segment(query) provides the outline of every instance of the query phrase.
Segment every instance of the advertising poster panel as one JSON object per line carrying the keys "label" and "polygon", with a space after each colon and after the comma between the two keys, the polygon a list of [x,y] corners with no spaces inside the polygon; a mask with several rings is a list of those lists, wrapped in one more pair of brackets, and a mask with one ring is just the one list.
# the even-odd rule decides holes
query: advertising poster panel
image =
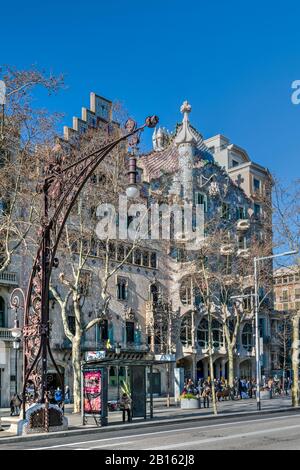
{"label": "advertising poster panel", "polygon": [[101,415],[101,370],[97,370],[89,371],[87,370],[83,372],[83,402],[84,414],[94,414]]}

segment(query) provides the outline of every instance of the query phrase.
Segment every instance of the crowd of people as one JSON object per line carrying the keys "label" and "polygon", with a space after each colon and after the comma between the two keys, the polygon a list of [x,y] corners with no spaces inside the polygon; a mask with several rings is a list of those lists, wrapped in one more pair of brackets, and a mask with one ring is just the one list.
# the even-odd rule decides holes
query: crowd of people
{"label": "crowd of people", "polygon": [[[255,379],[242,377],[240,378],[236,377],[234,380],[233,387],[229,387],[228,382],[225,378],[214,379],[214,387],[216,396],[219,401],[226,399],[248,399],[255,398],[257,388]],[[269,391],[271,396],[289,395],[292,384],[291,378],[280,379],[276,376],[271,378],[262,377],[261,390],[265,390]],[[209,377],[206,379],[202,378],[195,384],[191,378],[186,380],[182,391],[182,395],[191,394],[207,400],[207,397],[211,397],[212,389],[212,385],[211,378]]]}

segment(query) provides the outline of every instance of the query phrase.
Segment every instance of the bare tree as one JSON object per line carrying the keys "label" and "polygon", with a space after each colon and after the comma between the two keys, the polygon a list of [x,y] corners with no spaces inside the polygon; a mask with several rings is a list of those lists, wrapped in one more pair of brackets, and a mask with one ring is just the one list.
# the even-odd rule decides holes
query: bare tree
{"label": "bare tree", "polygon": [[39,219],[38,208],[38,197],[35,193],[35,187],[42,167],[41,155],[37,150],[42,143],[46,147],[52,140],[55,133],[55,125],[60,117],[58,114],[51,114],[43,109],[38,109],[34,106],[33,101],[36,88],[40,87],[46,90],[49,94],[57,92],[63,86],[63,78],[50,76],[34,68],[27,70],[18,70],[12,67],[5,66],[1,68],[2,78],[6,86],[5,104],[1,105],[2,109],[0,117],[0,272],[6,269],[10,263],[13,255],[26,240],[31,229]]}
{"label": "bare tree", "polygon": [[277,331],[275,335],[275,339],[277,344],[279,348],[280,360],[280,365],[282,369],[282,381],[283,389],[285,383],[287,368],[291,365],[291,361],[289,360],[291,351],[293,330],[293,324],[292,320],[293,316],[292,312],[282,312]]}
{"label": "bare tree", "polygon": [[[299,252],[300,246],[300,180],[298,179],[289,187],[283,186],[278,180],[274,188],[274,218],[275,236],[276,244],[286,249],[295,250]],[[299,355],[300,351],[299,346],[299,325],[300,311],[295,311],[292,316],[292,369],[293,373],[292,394],[292,403],[294,407],[299,407]],[[295,264],[299,270],[300,259],[299,256],[295,259]]]}

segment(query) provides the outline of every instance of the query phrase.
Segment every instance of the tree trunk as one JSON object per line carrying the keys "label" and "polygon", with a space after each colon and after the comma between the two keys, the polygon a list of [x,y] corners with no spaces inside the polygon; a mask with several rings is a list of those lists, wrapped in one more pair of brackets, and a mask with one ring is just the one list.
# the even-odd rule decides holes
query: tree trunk
{"label": "tree trunk", "polygon": [[213,348],[212,327],[212,319],[210,314],[208,314],[208,336],[209,356],[210,371],[211,387],[213,411],[216,416],[218,414],[217,407],[216,397],[214,379],[213,357]]}
{"label": "tree trunk", "polygon": [[292,407],[299,407],[299,376],[298,378],[299,370],[299,312],[293,317],[292,324],[293,331],[292,338],[292,368],[293,372],[292,393]]}
{"label": "tree trunk", "polygon": [[170,407],[170,364],[167,364],[167,404],[166,402],[167,407]]}
{"label": "tree trunk", "polygon": [[73,390],[74,404],[74,408],[73,413],[80,413],[81,409],[81,349],[80,340],[74,338],[72,344],[72,356],[73,378]]}
{"label": "tree trunk", "polygon": [[228,353],[228,384],[231,389],[234,385],[234,360],[233,349],[232,347],[228,345],[227,347]]}
{"label": "tree trunk", "polygon": [[283,346],[283,363],[282,380],[282,393],[284,393],[285,379],[286,365],[286,361],[287,357],[286,356],[287,342],[286,325],[286,321],[284,324],[284,329]]}

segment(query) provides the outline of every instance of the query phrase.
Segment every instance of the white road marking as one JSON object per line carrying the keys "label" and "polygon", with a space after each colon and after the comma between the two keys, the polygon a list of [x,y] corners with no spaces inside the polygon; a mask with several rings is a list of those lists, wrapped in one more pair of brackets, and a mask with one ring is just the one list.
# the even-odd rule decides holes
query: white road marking
{"label": "white road marking", "polygon": [[205,439],[192,441],[183,443],[178,443],[170,445],[157,447],[153,447],[144,449],[145,450],[161,450],[176,449],[179,447],[185,447],[189,448],[191,446],[196,445],[200,445],[212,443],[219,441],[229,440],[258,435],[262,435],[276,432],[283,431],[300,428],[300,425],[292,425],[294,426],[289,426],[277,428],[273,428],[256,431],[239,434],[232,435],[219,437],[214,437]]}
{"label": "white road marking", "polygon": [[286,415],[277,417],[267,418],[261,418],[253,420],[246,420],[234,422],[221,423],[217,424],[202,426],[187,427],[179,429],[168,430],[162,431],[158,431],[150,433],[146,433],[127,436],[112,437],[112,438],[90,440],[79,442],[69,443],[50,446],[44,447],[38,447],[30,450],[43,450],[59,448],[65,447],[78,446],[90,443],[97,442],[107,442],[107,441],[137,438],[146,437],[151,437],[155,435],[160,435],[170,433],[181,433],[184,431],[186,432],[187,429],[191,430],[202,429],[208,429],[220,427],[233,426],[242,424],[278,420],[289,418],[300,418],[300,414],[296,414],[294,415]]}
{"label": "white road marking", "polygon": [[99,448],[105,449],[109,447],[118,446],[116,445],[123,446],[131,444],[136,443],[136,441],[128,441],[121,443],[115,443],[96,446],[89,447],[77,448],[73,450],[84,450],[101,449]]}

